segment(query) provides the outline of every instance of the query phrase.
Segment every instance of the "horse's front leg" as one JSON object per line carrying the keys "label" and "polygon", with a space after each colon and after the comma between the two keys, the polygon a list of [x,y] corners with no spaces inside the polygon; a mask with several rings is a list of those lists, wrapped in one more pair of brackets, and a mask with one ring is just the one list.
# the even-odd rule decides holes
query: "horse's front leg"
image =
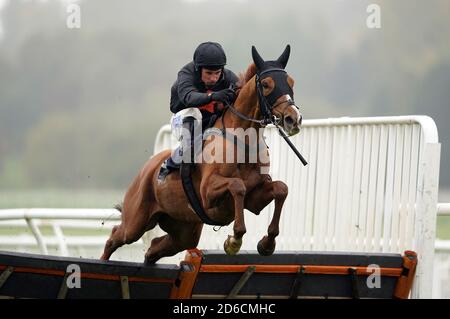
{"label": "horse's front leg", "polygon": [[268,180],[262,186],[257,188],[247,195],[245,202],[245,207],[253,213],[257,214],[274,199],[275,201],[275,210],[270,224],[268,228],[268,234],[261,239],[258,243],[257,248],[260,255],[266,256],[270,255],[274,252],[276,244],[275,239],[279,234],[279,225],[282,208],[288,193],[288,188],[286,184],[280,181],[276,181],[272,182]]}
{"label": "horse's front leg", "polygon": [[214,203],[228,192],[230,193],[234,201],[234,217],[233,236],[229,235],[224,244],[224,250],[229,255],[234,255],[239,251],[242,244],[242,238],[246,231],[244,219],[244,202],[246,191],[245,183],[239,178],[228,178],[215,174],[206,180],[201,187],[202,191],[202,196],[205,209],[211,208]]}

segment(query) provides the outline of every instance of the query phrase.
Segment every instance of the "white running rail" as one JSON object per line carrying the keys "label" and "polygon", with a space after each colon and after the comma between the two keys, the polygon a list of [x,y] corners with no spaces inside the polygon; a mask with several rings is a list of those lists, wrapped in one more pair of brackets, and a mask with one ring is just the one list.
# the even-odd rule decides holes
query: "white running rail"
{"label": "white running rail", "polygon": [[[50,254],[64,256],[71,256],[89,258],[99,258],[113,225],[119,224],[121,213],[114,209],[63,209],[34,208],[30,209],[0,209],[0,249],[24,252],[38,252],[46,255]],[[143,239],[138,242],[128,247],[113,255],[113,259],[142,261],[145,250]],[[13,236],[5,234],[11,228],[15,232]]]}

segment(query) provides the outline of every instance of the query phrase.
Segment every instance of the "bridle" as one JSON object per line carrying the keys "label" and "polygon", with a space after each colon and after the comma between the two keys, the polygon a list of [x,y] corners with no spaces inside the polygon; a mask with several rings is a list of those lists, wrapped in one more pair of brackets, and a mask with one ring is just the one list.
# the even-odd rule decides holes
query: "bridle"
{"label": "bridle", "polygon": [[[235,115],[244,120],[256,123],[263,127],[269,124],[273,124],[277,129],[279,133],[288,144],[289,146],[300,160],[305,167],[308,163],[290,140],[279,125],[281,119],[277,119],[275,115],[272,114],[273,109],[283,103],[287,103],[287,106],[292,105],[299,110],[299,107],[294,103],[292,89],[287,85],[276,86],[275,88],[267,97],[263,95],[262,89],[261,78],[264,74],[274,73],[276,74],[275,78],[279,79],[288,73],[284,69],[278,68],[270,68],[259,73],[256,73],[256,77],[255,77],[259,108],[263,118],[260,120],[254,118],[250,118],[236,110],[232,105],[227,105],[222,117],[222,133],[225,135],[224,115],[228,109]],[[287,94],[292,98],[285,101],[275,103],[278,98]]]}
{"label": "bridle", "polygon": [[[253,122],[265,127],[268,124],[273,124],[278,127],[281,119],[276,118],[273,114],[273,109],[286,102],[288,106],[292,105],[298,109],[299,109],[292,97],[293,97],[293,92],[289,85],[281,85],[281,87],[276,87],[267,97],[263,95],[263,91],[261,81],[263,76],[274,73],[279,78],[288,73],[285,70],[280,68],[270,68],[256,74],[255,78],[258,101],[260,112],[263,118],[261,120],[253,118],[250,118],[236,110],[233,105],[226,105],[225,113],[229,109],[234,114],[243,120]],[[292,98],[288,100],[275,103],[278,98],[287,94]],[[222,121],[223,123],[223,116]]]}

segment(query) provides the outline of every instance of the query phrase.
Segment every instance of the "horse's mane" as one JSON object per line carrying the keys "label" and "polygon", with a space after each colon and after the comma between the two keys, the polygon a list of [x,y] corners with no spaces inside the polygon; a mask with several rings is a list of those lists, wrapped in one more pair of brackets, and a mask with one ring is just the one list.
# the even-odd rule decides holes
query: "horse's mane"
{"label": "horse's mane", "polygon": [[239,84],[241,88],[256,74],[256,67],[254,63],[251,63],[248,67],[245,73],[240,73],[239,76]]}
{"label": "horse's mane", "polygon": [[244,86],[256,73],[256,67],[254,63],[251,63],[248,67],[246,71],[247,72],[241,73],[243,72],[239,73],[239,79],[237,83],[237,93],[239,94],[240,91]]}

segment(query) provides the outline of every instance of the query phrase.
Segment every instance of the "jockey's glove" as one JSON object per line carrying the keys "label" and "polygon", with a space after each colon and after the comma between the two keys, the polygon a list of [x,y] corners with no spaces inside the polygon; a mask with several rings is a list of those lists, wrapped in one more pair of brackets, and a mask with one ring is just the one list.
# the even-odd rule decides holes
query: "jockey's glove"
{"label": "jockey's glove", "polygon": [[236,94],[234,90],[230,88],[228,88],[215,92],[211,93],[211,100],[213,101],[217,101],[221,102],[225,105],[227,105],[233,103],[236,97]]}

